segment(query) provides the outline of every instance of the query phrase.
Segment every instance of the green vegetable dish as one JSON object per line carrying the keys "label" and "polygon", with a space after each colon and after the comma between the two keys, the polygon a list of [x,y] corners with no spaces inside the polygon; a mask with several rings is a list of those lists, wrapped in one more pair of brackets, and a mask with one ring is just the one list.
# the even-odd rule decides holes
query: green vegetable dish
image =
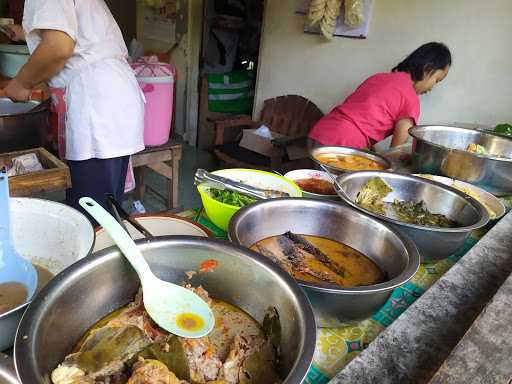
{"label": "green vegetable dish", "polygon": [[367,182],[358,194],[356,204],[363,208],[380,215],[406,223],[430,227],[451,228],[457,227],[456,223],[443,215],[430,212],[425,206],[423,201],[416,202],[408,201],[402,201],[395,199],[391,202],[383,201],[393,190],[382,178],[376,177]]}
{"label": "green vegetable dish", "polygon": [[494,131],[499,134],[512,137],[512,125],[510,124],[502,123],[504,124],[499,124],[496,126]]}
{"label": "green vegetable dish", "polygon": [[243,207],[257,201],[253,198],[234,191],[214,189],[212,187],[209,191],[211,197],[216,200],[225,204],[226,204],[238,207]]}

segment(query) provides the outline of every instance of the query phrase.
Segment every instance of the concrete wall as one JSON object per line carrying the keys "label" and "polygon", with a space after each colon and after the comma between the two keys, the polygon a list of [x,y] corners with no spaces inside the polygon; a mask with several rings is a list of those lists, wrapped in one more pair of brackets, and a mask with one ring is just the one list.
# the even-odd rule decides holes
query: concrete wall
{"label": "concrete wall", "polygon": [[311,99],[325,112],[348,96],[360,82],[374,73],[387,71],[419,45],[432,40],[446,42],[452,51],[454,64],[447,78],[429,94],[422,97],[422,111],[421,122],[461,122],[491,124],[503,121],[512,121],[511,101],[512,97],[512,0],[375,0],[369,36],[366,40],[341,38],[335,38],[332,43],[325,42],[320,35],[303,34],[304,17],[295,14],[296,5],[303,0],[267,0],[255,103],[255,115],[259,115],[263,101],[268,98],[289,93],[297,93]]}

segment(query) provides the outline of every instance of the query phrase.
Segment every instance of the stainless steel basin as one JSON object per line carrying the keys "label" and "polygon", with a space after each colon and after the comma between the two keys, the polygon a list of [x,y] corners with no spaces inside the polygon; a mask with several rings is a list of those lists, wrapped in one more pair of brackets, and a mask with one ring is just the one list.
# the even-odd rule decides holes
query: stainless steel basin
{"label": "stainless steel basin", "polygon": [[380,284],[347,288],[333,286],[328,288],[321,285],[298,281],[310,298],[319,326],[332,326],[348,320],[359,320],[370,316],[383,305],[395,287],[403,284],[413,277],[419,267],[419,253],[411,241],[386,225],[368,215],[341,204],[324,200],[288,198],[284,199],[263,201],[243,208],[231,219],[228,236],[232,242],[248,247],[263,239],[290,231],[299,234],[319,236],[334,240],[348,245],[363,253],[379,265],[389,275],[389,280]]}
{"label": "stainless steel basin", "polygon": [[[422,260],[426,261],[443,259],[451,255],[461,247],[472,231],[485,226],[489,220],[487,210],[476,200],[457,190],[440,183],[415,176],[381,171],[363,171],[341,176],[337,179],[339,187],[338,194],[346,203],[362,212],[367,213],[380,220],[392,226],[413,240],[419,250]],[[367,182],[376,177],[380,177],[388,183],[393,190],[385,200],[392,201],[396,199],[415,202],[424,201],[430,212],[442,214],[457,222],[461,226],[454,228],[445,228],[429,227],[406,223],[369,211],[358,206],[355,202],[357,195]]]}
{"label": "stainless steel basin", "polygon": [[[450,126],[418,126],[410,129],[409,133],[414,139],[412,163],[415,173],[428,173],[446,176],[474,184],[498,196],[512,195],[512,138],[480,130]],[[465,150],[469,144],[479,144],[485,147],[491,155],[479,155]]]}
{"label": "stainless steel basin", "polygon": [[383,166],[383,169],[387,170],[392,168],[392,164],[390,160],[383,156],[373,152],[367,150],[349,147],[339,146],[330,146],[326,147],[316,147],[310,151],[310,157],[318,166],[321,170],[320,163],[332,173],[337,175],[350,172],[353,172],[353,170],[341,168],[329,165],[324,164],[317,160],[316,157],[323,154],[355,155],[367,158],[374,161]]}
{"label": "stainless steel basin", "polygon": [[[195,275],[189,282],[196,286],[202,285],[211,295],[240,307],[261,322],[268,307],[273,305],[279,313],[282,327],[282,350],[281,373],[285,384],[302,383],[310,366],[315,348],[316,327],[312,310],[306,296],[293,279],[270,261],[259,255],[226,242],[210,239],[181,236],[166,236],[137,242],[152,270],[159,278],[176,283],[188,281],[185,272],[198,269],[201,262],[211,259],[217,260],[219,264],[212,272]],[[110,248],[79,261],[62,272],[49,283],[31,304],[22,319],[15,342],[15,361],[17,372],[23,384],[50,383],[49,374],[65,357],[88,328],[101,318],[134,299],[140,284],[137,276],[129,264],[116,248]]]}

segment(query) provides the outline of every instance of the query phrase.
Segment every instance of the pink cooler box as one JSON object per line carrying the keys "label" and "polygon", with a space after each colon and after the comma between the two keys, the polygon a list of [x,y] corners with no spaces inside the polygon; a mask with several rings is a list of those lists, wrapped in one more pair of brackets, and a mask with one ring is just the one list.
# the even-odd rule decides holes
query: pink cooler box
{"label": "pink cooler box", "polygon": [[174,67],[170,64],[158,62],[157,57],[145,57],[131,64],[146,99],[145,110],[144,142],[146,146],[157,146],[165,144],[169,139],[171,131],[173,104],[175,71]]}

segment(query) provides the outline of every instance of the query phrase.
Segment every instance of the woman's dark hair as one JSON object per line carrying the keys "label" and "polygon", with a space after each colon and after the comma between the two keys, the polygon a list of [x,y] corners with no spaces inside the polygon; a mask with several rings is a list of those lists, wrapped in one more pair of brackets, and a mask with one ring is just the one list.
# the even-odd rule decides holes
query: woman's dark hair
{"label": "woman's dark hair", "polygon": [[419,47],[400,63],[392,69],[392,72],[405,72],[410,74],[413,81],[419,81],[423,80],[425,73],[437,70],[441,70],[452,64],[452,57],[449,49],[445,44],[436,42],[430,42]]}

